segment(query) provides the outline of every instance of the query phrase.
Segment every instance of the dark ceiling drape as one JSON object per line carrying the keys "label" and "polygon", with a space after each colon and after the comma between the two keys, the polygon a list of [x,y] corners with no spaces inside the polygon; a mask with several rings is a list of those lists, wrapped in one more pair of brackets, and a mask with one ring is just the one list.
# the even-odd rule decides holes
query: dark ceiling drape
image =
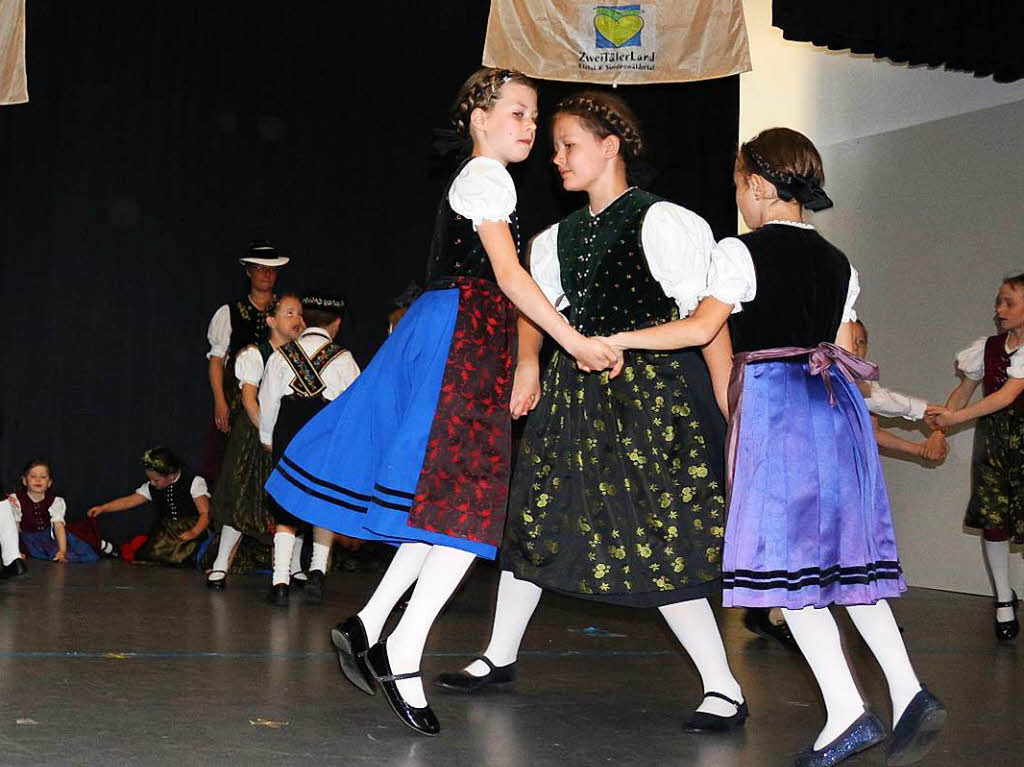
{"label": "dark ceiling drape", "polygon": [[[28,5],[28,67],[32,102],[0,109],[0,305],[5,318],[0,347],[0,477],[9,489],[22,462],[39,452],[52,458],[58,488],[76,512],[144,480],[137,457],[145,446],[161,442],[178,450],[196,467],[212,406],[206,378],[206,327],[217,306],[242,294],[246,287],[237,259],[250,239],[267,238],[293,260],[279,276],[281,289],[321,288],[347,294],[354,315],[342,328],[341,340],[364,366],[385,335],[390,302],[413,279],[421,281],[436,203],[446,176],[431,168],[431,128],[443,124],[458,85],[480,62],[488,3],[463,0],[393,0],[372,17],[330,0],[270,4],[196,0],[161,3],[31,1]],[[663,170],[652,188],[706,216],[719,237],[735,230],[731,167],[738,127],[738,78],[689,84],[622,89],[647,125],[654,163]],[[515,169],[523,230],[531,235],[582,202],[558,193],[544,140],[527,163]],[[575,86],[542,82],[542,109]]]}
{"label": "dark ceiling drape", "polygon": [[978,76],[992,76],[998,82],[1011,82],[1024,77],[1024,4],[1017,0],[861,0],[855,2],[808,2],[804,0],[773,0],[773,25],[782,29],[786,39],[809,42],[835,50],[850,49],[853,53],[870,54],[897,62],[971,72]]}

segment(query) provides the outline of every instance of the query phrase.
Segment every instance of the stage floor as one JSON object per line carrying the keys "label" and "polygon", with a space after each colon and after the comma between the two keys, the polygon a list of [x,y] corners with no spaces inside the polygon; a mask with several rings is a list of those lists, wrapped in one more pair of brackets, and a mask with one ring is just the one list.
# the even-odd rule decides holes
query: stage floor
{"label": "stage floor", "polygon": [[[247,765],[346,765],[544,767],[587,765],[784,765],[813,738],[825,719],[816,686],[799,656],[744,631],[739,610],[726,610],[720,619],[733,668],[744,687],[752,715],[743,730],[723,736],[683,734],[681,718],[700,698],[699,679],[655,610],[636,611],[545,595],[524,642],[517,682],[508,690],[473,696],[449,694],[428,686],[428,694],[442,725],[441,736],[429,740],[401,726],[380,696],[368,697],[343,680],[328,641],[328,629],[357,608],[376,583],[376,574],[333,574],[324,606],[310,607],[295,598],[287,609],[265,604],[266,577],[234,576],[222,594],[204,589],[202,574],[105,561],[95,565],[59,565],[29,560],[29,575],[0,583],[0,765]],[[949,705],[950,721],[925,765],[1020,765],[1024,716],[1024,640],[998,647],[992,632],[993,613],[990,599],[917,589],[893,605],[920,676]],[[435,627],[424,664],[425,677],[459,668],[468,655],[483,648],[489,632],[496,577],[493,567],[480,564]],[[875,712],[887,723],[889,704],[882,676],[845,616],[840,620],[861,686]],[[847,762],[851,765],[884,765],[884,746]]]}

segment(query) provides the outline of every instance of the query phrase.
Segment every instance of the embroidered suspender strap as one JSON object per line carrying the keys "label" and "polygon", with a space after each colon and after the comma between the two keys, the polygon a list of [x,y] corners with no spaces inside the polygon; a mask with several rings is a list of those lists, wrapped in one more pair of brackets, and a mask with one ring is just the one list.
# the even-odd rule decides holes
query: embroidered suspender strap
{"label": "embroidered suspender strap", "polygon": [[279,347],[279,351],[295,374],[294,378],[290,385],[296,395],[302,397],[312,397],[321,393],[325,386],[319,375],[319,372],[297,342],[293,341]]}
{"label": "embroidered suspender strap", "polygon": [[318,349],[309,360],[318,374],[324,370],[335,358],[345,351],[344,348],[331,342],[328,342]]}
{"label": "embroidered suspender strap", "polygon": [[728,399],[730,418],[726,439],[726,489],[727,503],[731,494],[737,454],[742,406],[742,396],[746,365],[753,362],[784,359],[808,355],[810,375],[820,375],[827,390],[830,405],[836,405],[831,383],[827,371],[834,364],[849,381],[861,380],[877,380],[879,376],[877,365],[862,359],[835,344],[824,342],[815,347],[783,347],[745,352],[735,355],[728,390]]}

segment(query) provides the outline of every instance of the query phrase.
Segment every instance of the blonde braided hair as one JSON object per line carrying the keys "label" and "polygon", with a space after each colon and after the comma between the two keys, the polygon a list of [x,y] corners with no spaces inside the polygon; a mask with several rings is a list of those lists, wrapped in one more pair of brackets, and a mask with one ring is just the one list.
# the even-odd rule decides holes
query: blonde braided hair
{"label": "blonde braided hair", "polygon": [[641,132],[639,122],[635,114],[622,99],[611,93],[595,90],[585,90],[562,99],[555,107],[555,114],[565,114],[577,117],[588,131],[603,139],[610,135],[616,135],[620,140],[620,154],[627,163],[638,159],[644,155],[646,148]]}
{"label": "blonde braided hair", "polygon": [[459,90],[450,113],[451,122],[460,135],[468,138],[470,134],[470,121],[473,111],[478,108],[489,110],[498,99],[503,86],[510,82],[521,84],[536,90],[536,85],[526,75],[514,70],[484,67],[474,72],[463,84]]}

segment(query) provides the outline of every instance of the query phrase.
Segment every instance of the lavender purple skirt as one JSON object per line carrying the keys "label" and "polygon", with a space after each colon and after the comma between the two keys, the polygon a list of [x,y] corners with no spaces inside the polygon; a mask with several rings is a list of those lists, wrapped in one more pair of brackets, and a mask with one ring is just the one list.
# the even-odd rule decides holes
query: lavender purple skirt
{"label": "lavender purple skirt", "polygon": [[[802,608],[808,606],[871,604],[880,599],[897,597],[905,590],[887,494],[870,417],[858,387],[835,365],[813,376],[805,359],[753,363],[746,366],[723,553],[723,605],[733,606]],[[823,376],[829,376],[835,404],[831,404]]]}

